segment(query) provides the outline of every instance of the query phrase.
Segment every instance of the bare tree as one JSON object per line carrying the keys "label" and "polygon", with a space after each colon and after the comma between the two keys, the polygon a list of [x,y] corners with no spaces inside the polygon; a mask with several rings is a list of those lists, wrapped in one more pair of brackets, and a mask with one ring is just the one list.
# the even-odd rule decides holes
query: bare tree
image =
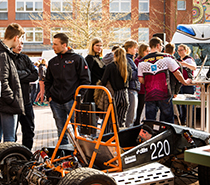
{"label": "bare tree", "polygon": [[[66,0],[63,6],[63,10],[67,10],[58,13],[52,12],[54,11],[48,12],[44,11],[44,13],[40,14],[38,18],[31,15],[31,19],[34,26],[43,28],[46,31],[43,37],[49,39],[52,28],[57,28],[59,27],[64,29],[69,37],[71,45],[72,43],[75,48],[79,48],[83,49],[88,47],[90,40],[94,37],[101,37],[104,42],[104,47],[106,48],[115,42],[115,34],[118,29],[126,27],[130,28],[135,25],[138,19],[138,11],[136,8],[127,13],[110,13],[109,8],[110,0]],[[47,7],[51,7],[51,10],[59,11],[60,9],[54,4],[47,3]],[[131,11],[132,13],[132,19],[131,16]]]}
{"label": "bare tree", "polygon": [[[177,4],[177,0],[156,0],[158,1],[162,4],[164,4],[164,8],[163,10],[159,10],[154,7],[151,7],[151,15],[152,19],[150,19],[149,23],[149,27],[154,33],[158,31],[156,30],[162,30],[162,32],[165,32],[169,42],[173,34],[176,30],[177,25],[180,24],[188,23],[192,22],[192,14],[186,11],[183,11],[179,13],[179,17],[178,15]],[[161,20],[160,18],[161,16]]]}

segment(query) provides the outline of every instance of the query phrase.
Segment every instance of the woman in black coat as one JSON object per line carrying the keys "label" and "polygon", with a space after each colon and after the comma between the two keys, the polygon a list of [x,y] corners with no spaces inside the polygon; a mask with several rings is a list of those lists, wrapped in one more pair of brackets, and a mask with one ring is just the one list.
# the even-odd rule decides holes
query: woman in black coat
{"label": "woman in black coat", "polygon": [[[91,73],[91,85],[96,85],[99,79],[100,81],[102,77],[105,69],[105,65],[102,60],[102,55],[103,51],[102,49],[103,45],[102,44],[102,40],[99,38],[93,38],[91,42],[89,48],[89,52],[85,59],[86,59],[89,68]],[[94,102],[93,93],[94,95],[94,91],[95,90],[92,89],[88,90],[85,96],[84,101],[87,102]]]}

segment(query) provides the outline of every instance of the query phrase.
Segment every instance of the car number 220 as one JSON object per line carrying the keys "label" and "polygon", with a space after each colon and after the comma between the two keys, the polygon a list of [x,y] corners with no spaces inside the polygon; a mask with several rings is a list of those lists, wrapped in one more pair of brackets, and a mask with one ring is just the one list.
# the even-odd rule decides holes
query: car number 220
{"label": "car number 220", "polygon": [[151,160],[156,160],[154,159],[165,157],[163,156],[168,156],[170,153],[170,145],[168,140],[164,140],[163,142],[161,141],[156,142],[158,143],[152,143],[150,146],[150,150],[153,150],[151,156]]}

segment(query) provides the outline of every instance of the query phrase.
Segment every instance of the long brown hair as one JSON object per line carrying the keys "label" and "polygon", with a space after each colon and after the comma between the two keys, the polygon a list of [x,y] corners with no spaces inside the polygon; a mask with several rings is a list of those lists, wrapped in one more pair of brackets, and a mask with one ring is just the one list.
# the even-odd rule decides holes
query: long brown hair
{"label": "long brown hair", "polygon": [[[95,56],[96,54],[93,49],[93,46],[98,43],[103,43],[102,39],[100,38],[96,38],[98,37],[94,38],[93,38],[90,43],[89,47],[89,51],[88,54],[91,55]],[[103,50],[102,48],[100,54],[99,52],[99,57],[102,57],[103,55]]]}
{"label": "long brown hair", "polygon": [[117,65],[121,75],[124,80],[124,84],[127,80],[128,73],[127,70],[127,62],[126,55],[126,51],[125,49],[120,47],[121,48],[116,49],[114,53],[114,61]]}
{"label": "long brown hair", "polygon": [[148,47],[149,49],[149,45],[145,43],[143,43],[139,46],[138,51],[138,56],[142,58],[144,57],[144,53],[143,52],[147,50]]}

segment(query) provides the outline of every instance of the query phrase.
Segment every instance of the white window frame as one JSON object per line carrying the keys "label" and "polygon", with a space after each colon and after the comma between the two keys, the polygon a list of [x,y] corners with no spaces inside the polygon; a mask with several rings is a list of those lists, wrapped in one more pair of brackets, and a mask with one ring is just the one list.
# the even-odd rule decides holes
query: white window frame
{"label": "white window frame", "polygon": [[[178,0],[177,3],[177,10],[186,10],[186,4],[186,0]],[[182,2],[180,1],[184,2],[184,5],[185,7],[180,7],[178,6],[179,2]]]}
{"label": "white window frame", "polygon": [[8,12],[8,0],[0,0],[0,7],[2,2],[7,2],[7,10],[3,11],[0,10],[0,12]]}
{"label": "white window frame", "polygon": [[[114,38],[114,43],[122,44],[123,43],[130,38],[131,38],[131,28],[127,27],[123,27],[125,28],[114,28],[113,33],[114,35],[118,35],[118,40],[116,40],[115,36]],[[124,35],[128,35],[127,39],[126,37],[125,39]]]}
{"label": "white window frame", "polygon": [[5,29],[5,27],[0,27],[0,35],[2,35],[3,37],[0,37],[0,39],[2,39],[3,41],[4,36],[5,32],[6,27]]}
{"label": "white window frame", "polygon": [[[149,43],[149,28],[147,27],[141,27],[139,28],[138,29],[138,42],[142,42]],[[147,38],[144,40],[141,39],[141,37],[146,37],[147,34]],[[142,33],[143,36],[141,36]]]}
{"label": "white window frame", "polygon": [[[70,30],[64,28],[58,27],[53,27],[52,29],[51,27],[50,34],[50,39],[52,44],[53,40],[53,36],[58,33],[64,33],[68,34]],[[53,30],[53,29],[57,29],[58,30]],[[53,35],[53,33],[54,33],[54,34]]]}
{"label": "white window frame", "polygon": [[102,12],[102,7],[102,0],[91,0],[91,10],[93,10],[93,7],[94,3],[97,3],[97,6],[100,5],[101,5],[101,6],[99,6],[99,10],[98,8],[97,12]]}
{"label": "white window frame", "polygon": [[[110,0],[110,7],[111,7],[111,3],[119,3],[119,11],[111,11],[111,8],[110,9],[110,13],[126,13],[131,12],[131,4],[131,0]],[[122,6],[121,6],[123,2],[125,2],[130,3],[130,6],[128,11],[122,11]]]}
{"label": "white window frame", "polygon": [[[17,12],[43,12],[43,0],[16,0],[16,9],[15,7],[16,11]],[[33,10],[31,11],[26,11],[26,2],[33,2]],[[24,2],[24,10],[22,11],[17,10],[17,3],[19,2]],[[42,10],[37,11],[36,9],[35,11],[35,3],[37,2],[41,2],[42,4]]]}
{"label": "white window frame", "polygon": [[[73,0],[51,0],[51,12],[72,12],[73,10]],[[60,11],[56,11],[52,10],[53,6],[52,7],[52,2],[56,2],[60,3]],[[70,2],[71,4],[71,10],[67,11],[64,11],[63,8],[63,3],[65,3],[66,2]]]}
{"label": "white window frame", "polygon": [[[149,0],[139,0],[139,13],[149,13],[149,6],[150,8],[149,4]],[[148,5],[147,10],[145,11],[140,11],[140,4],[143,3],[147,3]]]}
{"label": "white window frame", "polygon": [[91,5],[90,3],[90,8],[92,12],[94,12],[93,7],[94,3],[97,3],[97,6],[100,5],[99,8],[101,8],[96,11],[98,12],[102,12],[102,0],[84,0],[80,0],[82,5],[85,6],[87,5],[85,5],[87,1],[88,3],[90,1]]}
{"label": "white window frame", "polygon": [[[37,28],[35,27],[24,27],[25,35],[24,33],[23,39],[25,43],[33,43],[31,42],[35,43],[33,42],[38,43],[43,43],[43,29],[42,28],[38,28],[38,29],[42,29],[40,30],[36,30]],[[26,39],[26,35],[27,33],[31,33],[32,31],[33,35],[33,41],[27,41]],[[37,41],[35,40],[36,36],[36,33],[42,33],[42,41]],[[31,30],[26,30],[28,29],[33,29]]]}

